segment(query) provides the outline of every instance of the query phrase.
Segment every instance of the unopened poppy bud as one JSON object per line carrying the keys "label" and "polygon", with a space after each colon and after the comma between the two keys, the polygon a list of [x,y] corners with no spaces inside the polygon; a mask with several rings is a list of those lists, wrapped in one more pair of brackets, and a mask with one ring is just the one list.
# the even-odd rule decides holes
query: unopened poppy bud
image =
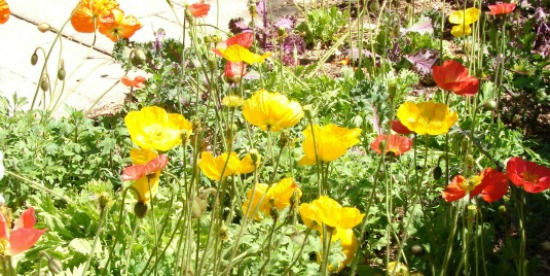
{"label": "unopened poppy bud", "polygon": [[139,218],[143,218],[146,216],[148,209],[147,205],[145,203],[141,202],[137,202],[134,207],[134,211],[135,215]]}
{"label": "unopened poppy bud", "polygon": [[507,214],[507,209],[505,205],[501,205],[498,207],[498,211],[499,215],[504,216],[508,215]]}
{"label": "unopened poppy bud", "polygon": [[224,241],[228,241],[230,239],[230,235],[228,227],[222,221],[222,226],[220,228],[219,236],[220,240]]}
{"label": "unopened poppy bud", "polygon": [[310,105],[304,105],[306,106],[302,106],[302,109],[306,118],[311,119],[313,116],[313,110],[312,112],[313,107]]}
{"label": "unopened poppy bud", "polygon": [[206,209],[207,205],[207,202],[199,197],[196,197],[193,199],[191,212],[193,218],[200,218]]}
{"label": "unopened poppy bud", "polygon": [[57,76],[59,80],[64,81],[66,74],[66,72],[64,68],[60,68],[57,73]]}
{"label": "unopened poppy bud", "polygon": [[467,136],[465,136],[463,140],[461,142],[461,148],[462,152],[466,152],[468,150],[470,143],[470,138]]}
{"label": "unopened poppy bud", "polygon": [[58,274],[62,272],[63,271],[63,267],[61,261],[55,258],[51,257],[50,257],[48,261],[48,267],[49,271],[53,274]]}
{"label": "unopened poppy bud", "polygon": [[136,66],[142,65],[145,62],[146,58],[145,52],[140,48],[136,48],[132,50],[130,54],[130,60],[133,65]]}
{"label": "unopened poppy bud", "polygon": [[411,252],[416,256],[420,256],[424,255],[425,252],[423,247],[420,245],[413,245],[411,248]]}
{"label": "unopened poppy bud", "polygon": [[216,43],[218,43],[222,41],[222,37],[218,35],[214,35],[210,36],[210,38],[211,42]]}
{"label": "unopened poppy bud", "polygon": [[487,100],[484,104],[483,102],[483,108],[488,111],[491,111],[497,109],[498,105],[497,105],[496,101],[492,100],[488,101]]}
{"label": "unopened poppy bud", "polygon": [[272,220],[276,220],[279,216],[279,210],[278,212],[277,208],[274,207],[270,209],[270,216],[274,219]]}
{"label": "unopened poppy bud", "polygon": [[43,92],[47,92],[49,89],[49,77],[46,72],[45,74],[43,74],[40,80],[40,87]]}
{"label": "unopened poppy bud", "polygon": [[287,132],[282,132],[279,139],[278,144],[279,147],[282,148],[283,148],[289,144],[290,140],[290,138]]}
{"label": "unopened poppy bud", "polygon": [[433,177],[435,180],[439,180],[441,178],[442,174],[442,168],[439,166],[438,166],[434,168],[433,173]]}
{"label": "unopened poppy bud", "polygon": [[98,196],[98,204],[101,210],[109,207],[111,204],[111,197],[109,193],[105,192],[101,192]]}
{"label": "unopened poppy bud", "polygon": [[43,24],[39,24],[37,27],[40,32],[44,33],[50,30],[51,28],[51,26],[50,25],[46,23],[41,23]]}
{"label": "unopened poppy bud", "polygon": [[397,85],[396,81],[391,81],[390,83],[389,81],[388,88],[389,98],[391,99],[395,98],[397,90]]}
{"label": "unopened poppy bud", "polygon": [[254,164],[254,165],[258,165],[261,161],[261,156],[259,152],[255,149],[253,149],[249,151],[252,160]]}
{"label": "unopened poppy bud", "polygon": [[214,188],[212,187],[200,191],[200,195],[199,196],[202,200],[206,200],[210,194],[216,194],[217,192],[218,191]]}
{"label": "unopened poppy bud", "polygon": [[478,209],[476,205],[470,204],[467,207],[468,217],[471,219],[475,218],[476,214],[477,216]]}
{"label": "unopened poppy bud", "polygon": [[197,119],[196,117],[191,120],[192,125],[193,133],[201,133],[202,129],[202,125],[200,119]]}
{"label": "unopened poppy bud", "polygon": [[31,57],[31,63],[32,65],[36,65],[38,60],[38,56],[36,52],[35,51]]}
{"label": "unopened poppy bud", "polygon": [[472,167],[473,166],[475,161],[472,155],[468,154],[465,159],[465,162],[468,167]]}

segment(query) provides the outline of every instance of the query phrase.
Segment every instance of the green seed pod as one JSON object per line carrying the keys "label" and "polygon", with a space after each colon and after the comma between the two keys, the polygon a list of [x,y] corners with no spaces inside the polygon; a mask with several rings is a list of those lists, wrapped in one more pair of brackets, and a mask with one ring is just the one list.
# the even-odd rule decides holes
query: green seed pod
{"label": "green seed pod", "polygon": [[36,52],[35,51],[31,57],[31,63],[33,66],[37,64],[38,60],[38,56]]}
{"label": "green seed pod", "polygon": [[433,173],[433,177],[435,180],[439,180],[441,178],[442,174],[442,168],[439,166],[438,166],[434,168]]}
{"label": "green seed pod", "polygon": [[46,72],[41,78],[40,81],[40,87],[43,92],[47,92],[49,89],[49,77]]}
{"label": "green seed pod", "polygon": [[54,274],[58,274],[62,272],[63,270],[62,262],[57,259],[52,257],[53,258],[49,258],[48,263],[48,267],[51,273]]}
{"label": "green seed pod", "polygon": [[148,209],[147,205],[146,204],[141,202],[137,202],[134,207],[134,211],[135,215],[139,218],[143,218],[146,216]]}

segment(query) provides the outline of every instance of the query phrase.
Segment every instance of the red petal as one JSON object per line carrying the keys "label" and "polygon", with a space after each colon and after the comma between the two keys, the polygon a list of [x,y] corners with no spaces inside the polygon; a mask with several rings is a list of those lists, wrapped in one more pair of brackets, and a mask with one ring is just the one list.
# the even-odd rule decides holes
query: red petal
{"label": "red petal", "polygon": [[509,181],[507,177],[504,173],[489,168],[482,172],[483,176],[482,183],[486,186],[481,194],[481,196],[486,202],[490,203],[500,199],[508,192]]}
{"label": "red petal", "polygon": [[193,4],[188,7],[188,8],[192,15],[196,18],[203,17],[207,15],[210,9],[210,4],[196,3]]}
{"label": "red petal", "polygon": [[12,256],[20,253],[25,251],[33,246],[47,229],[40,230],[31,228],[22,228],[12,231],[9,239],[9,243],[8,254]]}
{"label": "red petal", "polygon": [[32,206],[25,211],[23,212],[17,221],[14,227],[14,230],[21,228],[33,228],[35,224],[36,221],[34,209]]}
{"label": "red petal", "polygon": [[250,48],[252,46],[253,42],[254,36],[252,32],[245,32],[240,34],[239,34],[232,37],[228,38],[226,43],[227,47],[232,46],[230,45],[238,44],[246,48]]}
{"label": "red petal", "polygon": [[405,126],[397,119],[396,119],[392,121],[392,125],[391,126],[392,130],[399,134],[407,135],[412,133],[414,133]]}
{"label": "red petal", "polygon": [[445,201],[448,202],[452,202],[458,200],[462,198],[466,195],[465,191],[461,188],[459,184],[467,180],[463,177],[464,176],[459,175],[455,177],[454,177],[450,184],[446,187],[444,191],[442,191],[442,195]]}
{"label": "red petal", "polygon": [[8,238],[8,232],[7,223],[3,214],[0,211],[0,241],[3,240],[7,240]]}
{"label": "red petal", "polygon": [[157,172],[161,170],[165,167],[167,166],[168,161],[168,157],[165,155],[160,155],[155,158],[147,163],[144,170],[145,175],[148,175],[152,173]]}
{"label": "red petal", "polygon": [[145,170],[145,165],[133,165],[135,166],[130,166],[125,168],[121,177],[122,181],[136,180],[146,175]]}

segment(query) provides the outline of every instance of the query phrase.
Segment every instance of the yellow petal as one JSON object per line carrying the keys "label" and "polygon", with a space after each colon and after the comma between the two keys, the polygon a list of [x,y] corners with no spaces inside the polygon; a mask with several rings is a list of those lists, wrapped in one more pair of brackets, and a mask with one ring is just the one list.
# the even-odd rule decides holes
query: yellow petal
{"label": "yellow petal", "polygon": [[260,63],[264,61],[268,57],[272,54],[268,52],[263,55],[259,55],[251,52],[246,48],[238,44],[234,44],[224,49],[218,49],[219,53],[227,60],[233,62],[244,62],[251,65],[255,63]]}

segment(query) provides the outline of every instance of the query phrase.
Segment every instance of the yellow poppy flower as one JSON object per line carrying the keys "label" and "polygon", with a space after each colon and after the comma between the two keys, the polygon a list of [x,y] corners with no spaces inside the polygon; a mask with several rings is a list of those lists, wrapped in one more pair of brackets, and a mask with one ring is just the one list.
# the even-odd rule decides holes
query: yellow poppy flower
{"label": "yellow poppy flower", "polygon": [[477,21],[481,13],[479,9],[475,8],[467,8],[469,9],[455,11],[451,13],[448,19],[451,24],[457,24],[451,29],[451,34],[456,37],[461,37],[465,35],[470,35],[472,32],[470,25]]}
{"label": "yellow poppy flower", "polygon": [[294,101],[289,101],[287,97],[279,93],[271,93],[265,90],[259,90],[250,98],[245,101],[242,111],[244,118],[251,124],[259,127],[263,130],[276,131],[296,125],[302,118],[304,114],[300,104]]}
{"label": "yellow poppy flower", "polygon": [[299,210],[302,220],[306,226],[322,232],[322,226],[323,224],[329,227],[335,228],[350,229],[360,224],[364,216],[357,208],[351,207],[343,207],[336,201],[326,196],[320,196],[319,198],[310,203],[305,203],[301,205]]}
{"label": "yellow poppy flower", "polygon": [[466,25],[461,24],[459,25],[452,26],[451,33],[454,37],[461,37],[465,35],[470,35],[472,32],[470,25]]}
{"label": "yellow poppy flower", "polygon": [[[340,262],[336,268],[330,263],[328,268],[330,272],[339,272],[352,262],[354,256],[358,248],[358,241],[352,229],[347,229],[337,228],[333,233],[331,239],[331,244],[336,244],[334,243],[340,242],[342,253],[346,258]],[[322,254],[317,254],[317,262],[320,264],[322,261]]]}
{"label": "yellow poppy flower", "polygon": [[149,107],[145,107],[139,111],[132,111],[128,113],[124,119],[132,140],[137,145],[143,148],[154,149],[161,151],[167,151],[181,144],[182,142],[182,137],[192,134],[192,124],[179,114],[168,114],[164,109],[154,106]]}
{"label": "yellow poppy flower", "polygon": [[[265,204],[268,200],[267,195],[262,199],[267,190],[269,186],[263,183],[259,183],[255,185],[255,187],[250,189],[247,193],[247,199],[244,201],[242,206],[243,214],[250,218],[254,212],[257,207],[258,209],[254,218],[257,221],[261,220],[264,215],[268,216],[270,212],[271,206]],[[250,210],[247,208],[250,204]]]}
{"label": "yellow poppy flower", "polygon": [[8,19],[11,13],[8,5],[6,1],[5,3],[5,0],[0,0],[0,24],[4,24]]}
{"label": "yellow poppy flower", "polygon": [[425,134],[435,135],[444,134],[448,132],[458,119],[458,116],[456,112],[451,112],[448,106],[442,103],[428,102],[424,102],[416,104],[411,102],[406,102],[400,106],[397,111],[397,117],[404,126],[420,135]]}
{"label": "yellow poppy flower", "polygon": [[450,14],[448,19],[450,23],[458,25],[461,24],[469,25],[475,23],[478,19],[481,13],[479,9],[475,8],[469,8],[465,10],[460,10],[454,11]]}
{"label": "yellow poppy flower", "polygon": [[206,175],[209,179],[216,180],[220,180],[223,178],[236,174],[241,164],[239,159],[237,153],[233,152],[229,153],[224,153],[220,156],[214,157],[212,153],[205,151],[201,153],[201,157],[198,163],[199,167],[205,176]]}
{"label": "yellow poppy flower", "polygon": [[222,57],[227,60],[233,62],[244,62],[250,65],[257,63],[262,63],[267,57],[272,56],[270,52],[260,55],[251,52],[246,48],[238,44],[234,44],[224,49],[220,48],[212,50],[218,55]]}
{"label": "yellow poppy flower", "polygon": [[[268,185],[262,183],[256,184],[253,194],[252,189],[247,192],[247,200],[242,204],[243,213],[250,218],[257,207],[258,211],[254,217],[255,220],[260,220],[265,216],[269,216],[272,208],[274,208],[280,211],[283,210],[291,205],[291,199],[295,194],[297,199],[301,198],[302,192],[292,178],[288,177],[283,179],[268,189]],[[250,204],[250,212],[248,207]]]}
{"label": "yellow poppy flower", "polygon": [[238,170],[237,168],[237,173],[239,174],[243,174],[252,173],[260,164],[260,156],[256,151],[255,155],[256,161],[253,160],[252,155],[253,154],[249,153],[248,154],[244,156],[242,160],[240,160]]}
{"label": "yellow poppy flower", "polygon": [[[361,129],[357,128],[351,129],[344,128],[333,124],[329,124],[322,127],[318,125],[313,125],[315,140],[315,144],[317,151],[319,161],[324,162],[330,162],[344,155],[348,149],[359,142],[358,138],[361,133]],[[316,164],[315,149],[311,127],[309,125],[303,132],[305,139],[302,145],[305,155],[298,163],[298,165],[309,165]]]}

